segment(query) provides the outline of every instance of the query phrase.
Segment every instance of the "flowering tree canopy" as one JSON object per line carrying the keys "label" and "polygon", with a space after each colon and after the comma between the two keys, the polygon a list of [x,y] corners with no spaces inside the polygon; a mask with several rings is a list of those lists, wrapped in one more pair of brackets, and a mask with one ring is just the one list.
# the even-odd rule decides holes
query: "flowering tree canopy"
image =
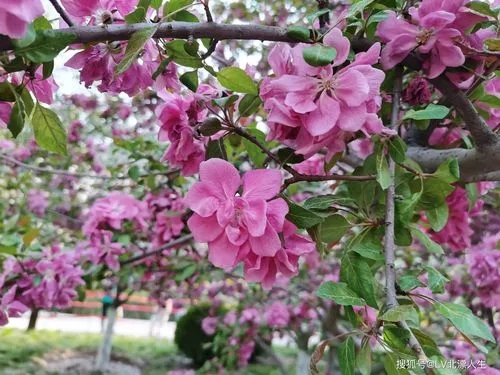
{"label": "flowering tree canopy", "polygon": [[[0,158],[2,162],[0,246],[3,261],[0,276],[0,325],[30,309],[65,309],[87,289],[106,284],[115,285],[117,307],[135,291],[144,290],[157,302],[173,297],[214,300],[214,307],[202,323],[203,332],[214,337],[214,348],[230,343],[208,367],[213,370],[246,365],[263,338],[286,332],[304,353],[310,349],[309,339],[317,333],[322,337],[310,356],[309,369],[316,374],[326,348],[330,347],[329,371],[336,367],[341,374],[370,373],[373,359],[391,374],[436,373],[452,359],[455,373],[462,368],[470,373],[497,373],[500,330],[500,247],[497,184],[500,179],[500,28],[500,3],[463,0],[383,0],[287,2],[285,7],[258,1],[226,2],[203,0],[88,0],[82,1],[0,0]],[[78,94],[62,94],[68,71],[79,76]],[[458,367],[468,360],[480,369]],[[217,306],[233,306],[221,316]],[[427,365],[411,368],[411,360]]]}

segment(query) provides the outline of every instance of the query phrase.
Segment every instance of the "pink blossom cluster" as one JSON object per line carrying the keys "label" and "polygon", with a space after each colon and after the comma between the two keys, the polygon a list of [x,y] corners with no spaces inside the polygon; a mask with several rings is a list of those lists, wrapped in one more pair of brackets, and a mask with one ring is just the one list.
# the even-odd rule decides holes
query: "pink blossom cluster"
{"label": "pink blossom cluster", "polygon": [[402,17],[398,17],[395,12],[390,12],[387,19],[379,23],[376,35],[386,44],[382,51],[381,60],[384,69],[390,69],[405,59],[415,48],[424,58],[424,69],[430,78],[435,78],[445,71],[446,67],[457,67],[463,65],[465,61],[465,56],[460,47],[456,42],[461,39],[465,38],[466,31],[472,26],[485,18],[474,13],[465,5],[469,0],[423,0],[418,7],[411,7],[408,12],[411,18],[407,20]]}
{"label": "pink blossom cluster", "polygon": [[219,95],[218,91],[208,85],[200,85],[195,93],[182,96],[178,94],[166,93],[161,96],[164,101],[158,108],[156,112],[161,125],[158,137],[160,141],[168,141],[170,143],[162,159],[169,162],[171,166],[180,168],[183,175],[188,176],[195,174],[198,170],[200,164],[205,158],[205,141],[198,136],[196,132],[196,126],[201,124],[207,117],[208,111],[207,106],[211,100]]}
{"label": "pink blossom cluster", "polygon": [[120,243],[115,241],[113,237],[115,232],[126,231],[128,225],[128,229],[136,231],[140,233],[148,231],[148,222],[150,215],[147,204],[138,200],[134,197],[128,194],[120,192],[112,192],[105,197],[96,200],[89,210],[82,231],[89,241],[89,247],[88,256],[91,261],[96,264],[103,262],[113,270],[119,270],[119,256],[126,252],[126,248]]}
{"label": "pink blossom cluster", "polygon": [[474,295],[478,296],[482,304],[486,307],[500,309],[500,232],[496,234],[485,237],[482,242],[473,247],[467,255],[467,260],[468,270],[472,280]]}
{"label": "pink blossom cluster", "polygon": [[111,23],[115,21],[119,21],[123,22],[126,15],[135,9],[138,1],[136,0],[60,0],[63,6],[71,17],[74,20],[81,24],[99,25]]}
{"label": "pink blossom cluster", "polygon": [[287,326],[290,320],[290,315],[288,306],[281,302],[277,301],[266,307],[264,314],[264,318],[268,326],[275,329],[284,328]]}
{"label": "pink blossom cluster", "polygon": [[2,298],[0,308],[0,325],[7,324],[7,316],[18,316],[29,308],[46,309],[56,308],[61,309],[67,308],[77,296],[76,288],[85,284],[82,278],[83,271],[79,264],[80,256],[76,251],[68,250],[62,250],[57,244],[43,250],[39,257],[32,257],[20,260],[15,258],[8,258],[3,265],[3,272],[0,276],[0,288],[9,284],[15,286],[10,286]]}
{"label": "pink blossom cluster", "polygon": [[8,152],[10,156],[14,158],[19,161],[24,161],[32,156],[32,150],[34,150],[34,146],[28,147],[19,145],[10,140],[0,139],[0,152],[4,153]]}
{"label": "pink blossom cluster", "polygon": [[[202,329],[204,333],[210,336],[215,335],[228,336],[226,340],[229,344],[230,354],[223,355],[230,357],[233,355],[237,357],[238,367],[246,367],[255,349],[255,337],[260,337],[264,334],[261,325],[262,321],[260,318],[261,312],[255,308],[250,307],[239,311],[235,310],[231,310],[222,316],[216,316],[212,315],[205,317],[202,321]],[[224,358],[219,358],[218,361],[224,361]]]}
{"label": "pink blossom cluster", "polygon": [[431,232],[431,238],[438,243],[447,246],[452,252],[463,252],[471,246],[471,237],[473,233],[470,225],[471,217],[479,213],[483,204],[482,200],[478,199],[473,208],[469,212],[469,201],[466,190],[460,187],[456,187],[454,191],[445,199],[449,209],[449,218],[444,228],[440,232]]}
{"label": "pink blossom cluster", "polygon": [[379,61],[380,44],[375,44],[366,52],[357,54],[352,62],[343,68],[349,55],[350,43],[338,28],[334,28],[323,38],[323,45],[337,49],[337,54],[332,64],[321,67],[314,67],[306,63],[302,55],[307,45],[299,44],[294,47],[284,44],[277,44],[270,53],[268,60],[276,77],[264,78],[260,88],[260,94],[264,102],[264,108],[268,113],[269,139],[275,139],[293,148],[299,153],[309,157],[321,149],[327,148],[327,160],[336,152],[345,150],[346,144],[359,130],[368,135],[387,131],[377,114],[381,104],[380,86],[386,76],[382,71],[371,66]]}
{"label": "pink blossom cluster", "polygon": [[29,23],[44,14],[44,9],[41,0],[20,0],[15,2],[5,1],[0,2],[0,33],[16,39],[22,38],[26,32]]}
{"label": "pink blossom cluster", "polygon": [[31,189],[27,195],[27,201],[29,210],[37,216],[42,217],[45,215],[45,212],[49,205],[49,194],[48,192],[35,189]]}
{"label": "pink blossom cluster", "polygon": [[[489,116],[486,120],[487,123],[491,128],[496,129],[500,126],[500,108],[492,107],[484,103],[477,103],[480,107],[488,112]],[[500,96],[500,78],[498,77],[488,81],[484,85],[484,89],[486,94],[498,97]]]}
{"label": "pink blossom cluster", "polygon": [[[243,262],[245,278],[250,281],[259,281],[267,288],[271,287],[279,272],[288,278],[298,273],[298,261],[300,256],[313,251],[315,247],[311,240],[296,233],[296,227],[285,219],[288,209],[286,202],[276,196],[280,191],[282,176],[278,170],[253,170],[246,173],[240,178],[238,171],[233,165],[223,159],[210,159],[200,164],[200,180],[191,187],[185,199],[186,205],[195,212],[188,221],[188,225],[196,241],[208,243],[208,258],[211,263],[226,270],[232,269],[236,264]],[[283,243],[278,234],[282,233]]]}
{"label": "pink blossom cluster", "polygon": [[181,196],[176,192],[170,189],[165,189],[156,194],[150,193],[144,199],[148,206],[149,211],[154,220],[154,224],[152,229],[153,237],[152,243],[156,247],[163,245],[174,237],[179,235],[182,231],[184,227],[183,216],[185,209],[184,203]]}

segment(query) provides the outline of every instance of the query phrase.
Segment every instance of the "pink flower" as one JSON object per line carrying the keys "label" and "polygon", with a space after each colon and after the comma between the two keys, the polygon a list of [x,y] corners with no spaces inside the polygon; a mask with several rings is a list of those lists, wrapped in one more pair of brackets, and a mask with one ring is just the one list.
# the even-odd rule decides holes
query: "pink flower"
{"label": "pink flower", "polygon": [[492,308],[500,308],[500,251],[497,246],[500,242],[500,233],[487,237],[479,244],[473,248],[467,257],[468,268],[474,286],[473,290],[475,295],[479,296],[482,304],[487,307]]}
{"label": "pink flower", "polygon": [[91,24],[97,24],[108,23],[114,19],[121,19],[123,22],[123,17],[132,11],[136,6],[138,0],[60,0],[63,6],[71,17],[77,20],[81,23],[87,21]]}
{"label": "pink flower", "polygon": [[481,200],[477,200],[475,207],[469,212],[469,199],[468,201],[466,190],[460,187],[456,187],[456,189],[446,198],[446,202],[449,208],[449,217],[446,225],[441,231],[432,233],[431,238],[440,244],[445,245],[453,252],[463,252],[471,245],[471,236],[473,232],[470,226],[470,217],[477,214],[482,204]]}
{"label": "pink flower", "polygon": [[432,94],[428,84],[427,80],[422,77],[416,77],[409,82],[407,86],[403,92],[403,100],[407,103],[413,106],[426,104],[429,103]]}
{"label": "pink flower", "polygon": [[341,69],[336,68],[346,62],[350,46],[349,40],[343,36],[339,29],[334,28],[324,38],[323,43],[336,49],[337,55],[332,65],[321,67],[312,67],[305,62],[302,56],[302,52],[306,45],[300,44],[292,48],[287,45],[278,44],[270,53],[269,62],[277,78],[267,78],[263,80],[260,90],[260,94],[264,102],[264,107],[268,114],[268,123],[271,129],[268,138],[278,140],[295,149],[299,153],[309,157],[322,148],[328,148],[327,159],[337,152],[344,150],[346,142],[359,130],[369,134],[382,132],[384,128],[376,113],[380,105],[379,89],[385,75],[382,71],[371,67],[379,60],[380,44],[375,44],[367,52],[358,54],[352,63]]}
{"label": "pink flower", "polygon": [[[247,258],[251,252],[260,257],[274,257],[281,248],[281,243],[277,231],[281,231],[288,208],[284,200],[280,198],[273,199],[279,193],[282,177],[278,170],[256,170],[248,172],[241,179],[235,167],[231,164],[221,159],[211,159],[200,164],[200,182],[195,183],[188,192],[185,201],[188,207],[195,212],[188,221],[188,225],[196,240],[200,242],[207,242],[209,250],[209,261],[219,268],[230,269],[239,262]],[[240,196],[236,194],[242,185],[242,192]]]}
{"label": "pink flower", "polygon": [[0,1],[0,33],[8,36],[12,38],[19,39],[23,37],[27,29],[27,25],[35,19],[43,15],[44,13],[44,9],[40,0],[21,0],[17,1]]}
{"label": "pink flower", "polygon": [[211,336],[215,334],[217,327],[218,323],[218,319],[215,317],[205,317],[202,321],[202,329],[205,334],[209,336]]}
{"label": "pink flower", "polygon": [[269,327],[274,328],[284,328],[288,325],[290,318],[290,314],[286,305],[278,301],[268,306],[264,314],[264,317]]}
{"label": "pink flower", "polygon": [[49,204],[48,200],[49,194],[48,192],[33,189],[28,192],[27,199],[29,208],[36,216],[43,217],[47,208],[48,208]]}
{"label": "pink flower", "polygon": [[121,243],[112,242],[113,232],[102,230],[92,235],[91,246],[88,253],[88,257],[90,261],[97,265],[103,263],[107,265],[111,270],[118,271],[120,268],[119,256],[125,253],[126,250]]}
{"label": "pink flower", "polygon": [[478,20],[477,16],[472,13],[464,6],[467,0],[424,0],[418,8],[412,7],[409,11],[411,18],[411,23],[402,18],[397,18],[396,13],[390,12],[389,17],[378,25],[377,34],[382,41],[387,43],[382,51],[381,62],[385,69],[390,69],[405,59],[415,49],[427,57],[423,67],[431,79],[439,76],[448,67],[457,67],[463,65],[465,61],[465,56],[459,47],[455,43],[455,39],[462,37],[462,32]]}
{"label": "pink flower", "polygon": [[245,308],[241,313],[241,315],[239,321],[240,324],[248,323],[259,324],[261,315],[259,311],[257,309],[253,308]]}
{"label": "pink flower", "polygon": [[223,323],[228,326],[232,326],[236,323],[237,319],[236,312],[234,311],[230,311],[224,316]]}
{"label": "pink flower", "polygon": [[[14,285],[3,294],[0,301],[0,326],[7,325],[9,317],[17,317],[28,310],[28,307],[23,304],[16,299],[16,292],[18,286]],[[4,286],[2,280],[0,288]]]}
{"label": "pink flower", "polygon": [[123,222],[127,220],[132,221],[138,230],[145,230],[148,226],[147,221],[149,218],[149,214],[147,206],[144,202],[139,201],[129,194],[118,192],[112,192],[105,197],[96,200],[89,210],[86,221],[82,229],[83,233],[90,238],[97,230],[121,230]]}
{"label": "pink flower", "polygon": [[253,341],[248,341],[243,344],[240,347],[238,351],[238,365],[242,367],[246,366],[248,363],[254,351],[255,347],[255,342]]}
{"label": "pink flower", "polygon": [[284,246],[273,256],[258,256],[251,252],[245,260],[245,279],[249,281],[260,281],[265,289],[270,289],[275,282],[279,273],[288,279],[298,274],[298,265],[299,257],[315,251],[315,243],[307,238],[296,234],[297,227],[285,219],[283,230]]}

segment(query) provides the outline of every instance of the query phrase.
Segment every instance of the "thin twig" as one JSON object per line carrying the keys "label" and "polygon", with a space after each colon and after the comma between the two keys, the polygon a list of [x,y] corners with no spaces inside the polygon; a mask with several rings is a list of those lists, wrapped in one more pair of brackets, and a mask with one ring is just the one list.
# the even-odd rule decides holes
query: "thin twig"
{"label": "thin twig", "polygon": [[121,266],[127,265],[143,259],[148,257],[159,253],[163,251],[171,248],[175,246],[181,245],[191,241],[194,237],[190,234],[178,238],[173,240],[162,246],[156,249],[150,251],[125,260],[120,263]]}
{"label": "thin twig", "polygon": [[[130,179],[130,176],[113,176],[93,175],[84,173],[72,172],[65,170],[39,167],[21,162],[16,159],[6,155],[0,153],[0,158],[18,166],[25,169],[31,170],[35,172],[42,173],[46,173],[58,175],[63,175],[72,177],[83,178],[102,179],[106,180],[123,179]],[[140,178],[145,177],[152,175],[161,175],[169,177],[179,172],[179,170],[171,170],[173,171],[159,172],[150,173],[148,174],[139,176]]]}
{"label": "thin twig", "polygon": [[69,16],[61,6],[58,2],[57,0],[49,0],[52,5],[59,14],[64,21],[65,21],[68,26],[73,27],[74,25]]}
{"label": "thin twig", "polygon": [[376,179],[376,175],[342,175],[336,174],[324,175],[314,175],[296,174],[296,175],[285,180],[284,184],[284,188],[285,188],[292,184],[304,181],[310,182],[329,181],[367,181]]}

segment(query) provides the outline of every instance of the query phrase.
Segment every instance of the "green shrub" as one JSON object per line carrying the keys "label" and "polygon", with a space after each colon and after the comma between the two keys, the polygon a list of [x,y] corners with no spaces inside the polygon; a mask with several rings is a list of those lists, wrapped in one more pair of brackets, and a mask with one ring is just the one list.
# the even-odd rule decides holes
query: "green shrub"
{"label": "green shrub", "polygon": [[174,340],[177,346],[186,356],[192,360],[195,367],[199,368],[208,360],[214,357],[213,349],[207,344],[213,342],[213,336],[209,336],[204,333],[202,329],[202,321],[205,317],[209,316],[209,312],[211,308],[211,304],[201,304],[190,307],[188,311],[177,322]]}

